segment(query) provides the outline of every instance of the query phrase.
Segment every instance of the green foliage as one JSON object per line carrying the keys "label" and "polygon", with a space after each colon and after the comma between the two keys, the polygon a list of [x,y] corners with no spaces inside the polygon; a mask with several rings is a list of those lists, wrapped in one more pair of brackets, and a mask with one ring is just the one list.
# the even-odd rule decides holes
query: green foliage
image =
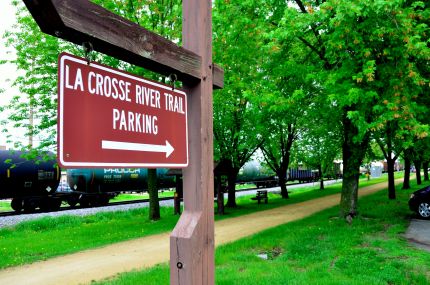
{"label": "green foliage", "polygon": [[233,168],[239,169],[250,157],[258,147],[262,140],[259,128],[259,116],[258,107],[252,99],[261,96],[261,78],[258,70],[261,65],[261,55],[254,52],[261,47],[262,36],[263,32],[262,27],[264,23],[262,17],[267,6],[263,1],[216,1],[213,10],[213,20],[214,62],[219,63],[225,70],[224,89],[214,92],[214,151],[216,160],[227,160],[231,161]]}
{"label": "green foliage", "polygon": [[386,135],[385,127],[389,124],[391,138],[396,138],[406,148],[414,139],[428,136],[428,123],[417,118],[428,108],[422,104],[417,104],[419,98],[427,93],[429,78],[429,67],[428,62],[430,51],[428,46],[429,14],[428,4],[419,1],[372,1],[368,0],[352,1],[335,0],[321,1],[307,1],[295,0],[287,7],[277,29],[270,34],[283,47],[294,43],[301,47],[303,58],[308,54],[313,58],[306,64],[314,74],[315,82],[322,87],[332,104],[339,112],[342,125],[344,174],[345,182],[342,213],[354,213],[356,183],[354,178],[367,150],[371,133],[379,132],[376,136]]}
{"label": "green foliage", "polygon": [[280,40],[284,38],[301,42],[303,47],[313,52],[321,59],[316,64],[330,70],[330,74],[326,73],[321,82],[330,92],[330,99],[339,107],[347,111],[349,119],[358,127],[357,140],[361,140],[367,132],[383,128],[389,120],[399,120],[414,130],[416,136],[423,136],[425,130],[413,127],[421,124],[414,119],[416,112],[415,98],[424,91],[422,87],[428,84],[428,79],[418,68],[418,62],[428,60],[430,52],[425,43],[429,29],[424,19],[428,19],[428,9],[417,9],[424,3],[420,2],[406,3],[402,1],[327,1],[320,5],[316,3],[306,3],[306,8],[301,1],[295,1],[299,8],[293,6],[286,10],[280,30],[276,34]]}

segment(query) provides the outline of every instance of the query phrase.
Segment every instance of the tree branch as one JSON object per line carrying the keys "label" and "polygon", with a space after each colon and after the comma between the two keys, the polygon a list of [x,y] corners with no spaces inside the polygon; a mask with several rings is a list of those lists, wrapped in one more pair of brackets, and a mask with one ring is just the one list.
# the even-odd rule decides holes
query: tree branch
{"label": "tree branch", "polygon": [[321,60],[326,61],[324,57],[319,50],[315,47],[308,41],[304,38],[299,36],[298,38],[308,47],[313,51],[319,56]]}

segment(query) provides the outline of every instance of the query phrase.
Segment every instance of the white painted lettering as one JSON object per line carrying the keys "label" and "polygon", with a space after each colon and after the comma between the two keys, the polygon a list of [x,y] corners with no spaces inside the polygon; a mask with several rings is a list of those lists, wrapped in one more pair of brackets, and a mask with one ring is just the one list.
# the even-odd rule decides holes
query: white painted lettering
{"label": "white painted lettering", "polygon": [[80,88],[81,89],[79,90],[84,91],[83,88],[84,90],[83,84],[82,73],[80,68],[78,68],[77,71],[75,81],[74,88],[76,91],[79,86]]}
{"label": "white painted lettering", "polygon": [[92,88],[92,77],[95,77],[95,73],[91,71],[90,73],[89,71],[88,80],[88,89],[91,94],[94,94],[96,90],[94,89],[96,88]]}
{"label": "white painted lettering", "polygon": [[126,118],[124,110],[122,110],[121,113],[120,126],[120,130],[121,130],[125,129],[123,130],[127,131]]}
{"label": "white painted lettering", "polygon": [[136,91],[135,89],[136,93],[135,91],[136,95],[136,104],[143,104],[142,99],[143,99],[142,96],[142,90],[141,86],[137,85],[136,86]]}
{"label": "white painted lettering", "polygon": [[158,120],[157,116],[138,113],[127,111],[127,112],[123,110],[113,109],[113,123],[112,125],[114,130],[129,131],[129,132],[142,133],[157,135],[158,133]]}
{"label": "white painted lettering", "polygon": [[103,76],[100,74],[96,74],[96,94],[99,95],[103,96],[104,95],[103,92],[102,88],[103,82]]}
{"label": "white painted lettering", "polygon": [[118,121],[120,117],[120,113],[119,110],[115,109],[113,109],[113,127],[114,131],[116,128],[116,124]]}
{"label": "white painted lettering", "polygon": [[69,79],[69,66],[67,65],[65,65],[65,87],[68,89],[73,89],[73,86],[70,84]]}
{"label": "white painted lettering", "polygon": [[104,79],[103,90],[104,88],[104,93],[106,97],[110,97],[112,92],[111,78],[109,76],[105,76]]}
{"label": "white painted lettering", "polygon": [[134,113],[132,112],[128,112],[128,131],[133,131],[134,133]]}
{"label": "white painted lettering", "polygon": [[117,78],[113,78],[112,81],[112,86],[114,90],[114,94],[112,94],[112,96],[113,98],[118,96],[117,93],[118,95],[117,83],[118,85],[118,80]]}

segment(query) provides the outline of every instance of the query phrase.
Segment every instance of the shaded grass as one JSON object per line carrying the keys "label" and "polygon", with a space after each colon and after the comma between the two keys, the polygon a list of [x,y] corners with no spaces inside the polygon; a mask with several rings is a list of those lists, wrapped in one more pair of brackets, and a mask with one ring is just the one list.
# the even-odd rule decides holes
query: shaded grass
{"label": "shaded grass", "polygon": [[[0,268],[28,263],[53,257],[113,243],[164,232],[171,231],[178,220],[178,216],[173,216],[173,208],[164,206],[161,210],[162,219],[156,222],[148,221],[148,209],[144,208],[121,212],[99,213],[95,215],[82,217],[76,216],[63,216],[54,218],[48,217],[23,223],[8,229],[0,229]],[[275,194],[269,194],[269,204],[258,204],[254,201],[250,200],[250,196],[241,197],[237,199],[238,207],[234,209],[228,209],[227,215],[221,216],[216,216],[216,220],[229,218],[299,202],[340,192],[341,184],[327,186],[323,191],[317,190],[318,186],[296,189],[291,192],[290,199],[286,200]],[[374,179],[360,183],[364,185],[374,184],[386,180],[385,176],[379,179]]]}
{"label": "shaded grass", "polygon": [[[338,207],[331,208],[304,219],[283,225],[217,248],[216,253],[216,284],[222,285],[263,284],[355,284],[359,285],[378,284],[430,284],[430,253],[415,248],[409,245],[403,236],[412,215],[407,205],[409,194],[426,185],[416,186],[412,189],[405,191],[397,188],[398,199],[393,201],[387,200],[387,190],[359,199],[359,215],[350,226],[338,217]],[[169,284],[169,269],[167,264],[162,264],[144,271],[120,274],[114,279],[96,283],[95,284],[154,284]],[[267,261],[257,257],[258,254],[267,254]]]}

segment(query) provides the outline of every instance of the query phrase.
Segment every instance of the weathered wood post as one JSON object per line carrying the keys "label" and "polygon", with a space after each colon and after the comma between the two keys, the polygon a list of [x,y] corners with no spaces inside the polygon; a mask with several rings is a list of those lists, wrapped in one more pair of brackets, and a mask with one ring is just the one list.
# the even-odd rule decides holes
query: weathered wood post
{"label": "weathered wood post", "polygon": [[189,166],[183,170],[184,194],[184,205],[185,209],[179,221],[171,235],[170,262],[171,284],[185,284],[189,285],[206,284],[214,284],[214,247],[213,158],[212,89],[212,30],[211,1],[207,0],[183,0],[183,47],[201,56],[201,81],[193,85],[186,84],[184,87],[189,97],[188,102],[189,115],[188,119],[189,141]]}

